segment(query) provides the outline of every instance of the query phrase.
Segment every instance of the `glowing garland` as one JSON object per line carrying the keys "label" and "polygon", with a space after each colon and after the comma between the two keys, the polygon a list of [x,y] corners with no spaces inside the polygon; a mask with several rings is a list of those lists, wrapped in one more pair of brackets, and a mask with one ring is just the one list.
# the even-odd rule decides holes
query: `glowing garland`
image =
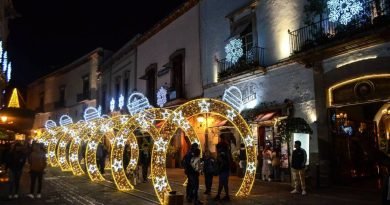
{"label": "glowing garland", "polygon": [[363,7],[362,3],[358,0],[328,0],[327,4],[329,11],[330,9],[329,17],[329,21],[334,22],[339,22],[344,25],[347,25],[352,19],[355,16],[360,12],[363,11]]}

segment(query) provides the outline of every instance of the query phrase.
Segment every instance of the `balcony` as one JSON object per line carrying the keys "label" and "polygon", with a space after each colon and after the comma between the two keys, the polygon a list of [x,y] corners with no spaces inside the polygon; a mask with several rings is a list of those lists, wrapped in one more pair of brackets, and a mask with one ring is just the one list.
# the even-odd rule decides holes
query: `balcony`
{"label": "balcony", "polygon": [[77,94],[77,102],[80,102],[86,100],[90,100],[91,96],[90,98],[90,92],[86,92],[86,93]]}
{"label": "balcony", "polygon": [[217,60],[219,72],[218,75],[218,80],[219,82],[227,79],[241,74],[247,71],[252,71],[260,67],[265,67],[264,58],[264,48],[258,47],[252,47],[250,50],[246,51],[242,57],[235,63],[230,62],[225,59],[219,60]]}
{"label": "balcony", "polygon": [[349,50],[374,45],[381,42],[390,40],[389,38],[390,22],[390,4],[388,0],[374,0],[363,3],[363,11],[357,15],[346,25],[336,22],[332,22],[327,18],[294,31],[289,30],[290,50],[292,57],[307,58],[308,56],[308,52],[313,52],[315,60],[322,59],[339,54],[345,53]]}

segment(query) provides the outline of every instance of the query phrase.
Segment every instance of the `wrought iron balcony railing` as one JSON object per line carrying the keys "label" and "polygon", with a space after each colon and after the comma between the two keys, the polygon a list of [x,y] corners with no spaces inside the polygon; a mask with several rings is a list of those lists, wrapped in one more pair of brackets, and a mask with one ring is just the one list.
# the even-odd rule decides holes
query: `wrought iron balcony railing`
{"label": "wrought iron balcony railing", "polygon": [[235,63],[230,62],[225,59],[219,60],[217,60],[219,72],[218,75],[218,80],[220,81],[245,71],[251,70],[257,67],[263,67],[265,66],[264,57],[264,48],[260,47],[252,47],[251,49],[247,50],[241,58]]}
{"label": "wrought iron balcony railing", "polygon": [[289,35],[291,54],[295,54],[301,52],[306,51],[314,47],[324,45],[330,42],[352,36],[358,33],[364,32],[370,29],[382,26],[390,23],[390,0],[371,0],[362,4],[363,10],[357,15],[355,15],[347,25],[336,22],[332,22],[327,18],[294,31],[288,31]]}

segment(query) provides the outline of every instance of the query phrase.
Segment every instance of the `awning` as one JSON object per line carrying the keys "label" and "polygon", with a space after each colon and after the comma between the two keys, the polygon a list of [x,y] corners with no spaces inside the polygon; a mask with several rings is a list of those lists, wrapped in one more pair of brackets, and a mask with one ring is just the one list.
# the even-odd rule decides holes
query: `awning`
{"label": "awning", "polygon": [[276,112],[271,112],[267,113],[263,113],[257,116],[255,120],[253,121],[257,122],[261,122],[271,120],[276,114]]}

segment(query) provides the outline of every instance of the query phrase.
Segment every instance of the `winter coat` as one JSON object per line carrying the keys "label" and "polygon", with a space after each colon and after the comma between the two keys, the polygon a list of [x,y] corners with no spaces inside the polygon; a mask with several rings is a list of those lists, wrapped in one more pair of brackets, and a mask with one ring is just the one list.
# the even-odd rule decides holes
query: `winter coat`
{"label": "winter coat", "polygon": [[43,172],[43,171],[46,167],[46,160],[45,153],[41,151],[34,151],[30,154],[29,159],[30,167],[30,171],[39,172]]}

